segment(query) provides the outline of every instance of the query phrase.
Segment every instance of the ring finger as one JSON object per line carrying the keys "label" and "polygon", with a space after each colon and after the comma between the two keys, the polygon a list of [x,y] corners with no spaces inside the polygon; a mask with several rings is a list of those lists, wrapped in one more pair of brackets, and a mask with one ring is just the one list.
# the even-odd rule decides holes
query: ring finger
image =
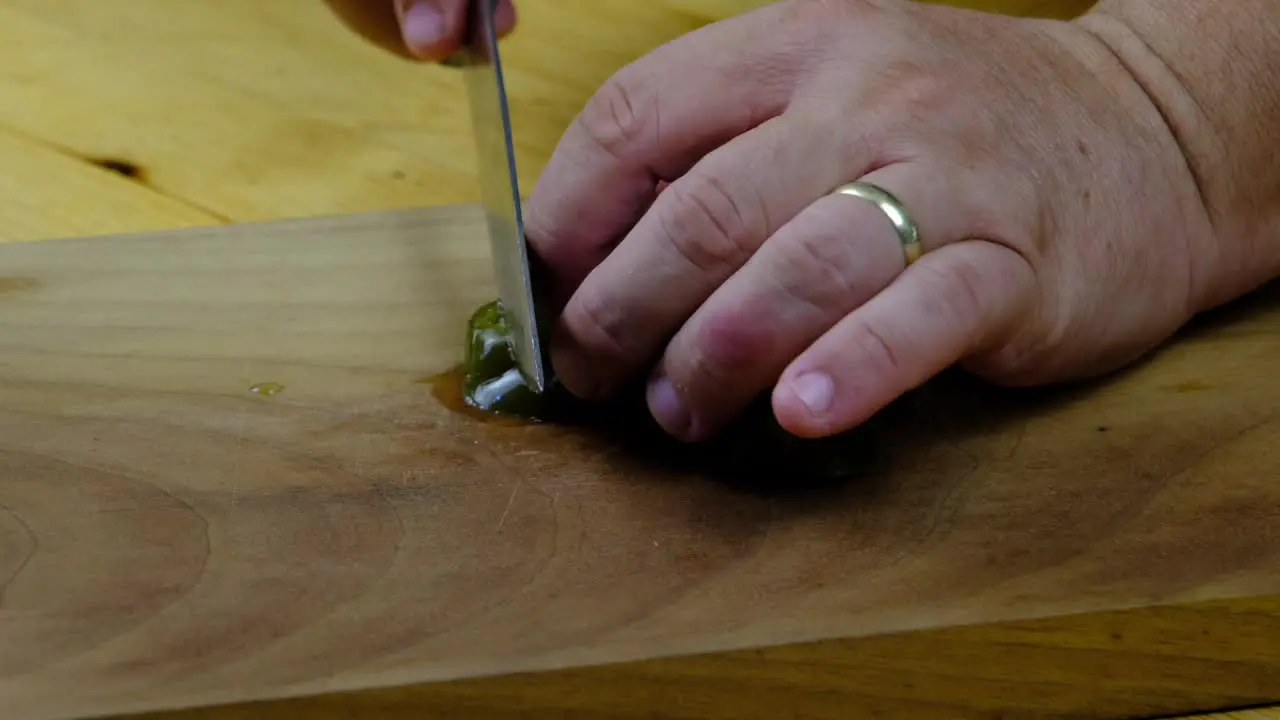
{"label": "ring finger", "polygon": [[[775,233],[744,266],[714,292],[671,340],[649,386],[648,399],[653,416],[672,435],[692,442],[713,435],[756,396],[770,388],[791,361],[843,317],[887,287],[904,268],[906,260],[902,243],[882,209],[866,200],[841,194],[830,194],[815,201]],[[969,193],[964,171],[923,160],[886,166],[860,179],[887,190],[901,202],[917,225],[924,251],[967,237],[977,229],[979,213]]]}
{"label": "ring finger", "polygon": [[553,342],[552,357],[558,377],[569,390],[584,398],[605,397],[656,359],[671,336],[698,306],[750,258],[771,233],[841,178],[859,175],[877,154],[871,143],[857,139],[846,152],[833,152],[829,134],[814,131],[799,114],[784,114],[737,138],[713,152],[663,192],[625,239],[587,276],[563,310],[559,333]]}

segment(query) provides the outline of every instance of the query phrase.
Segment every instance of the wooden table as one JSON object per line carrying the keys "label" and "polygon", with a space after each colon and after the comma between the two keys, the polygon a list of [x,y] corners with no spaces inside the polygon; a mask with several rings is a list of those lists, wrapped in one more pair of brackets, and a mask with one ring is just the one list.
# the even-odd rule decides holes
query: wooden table
{"label": "wooden table", "polygon": [[[347,34],[315,0],[221,0],[214,2],[51,0],[10,0],[0,8],[0,39],[7,48],[0,72],[0,241],[18,241],[465,202],[476,196],[469,122],[458,76],[447,69],[415,66],[383,55]],[[1114,701],[1135,709],[1162,707],[1162,698],[1197,697],[1205,710],[1244,705],[1280,686],[1272,649],[1280,640],[1280,597],[1048,620],[530,676],[522,676],[167,715],[190,718],[488,717],[653,716],[781,717],[793,713],[838,717],[842,702],[896,716],[943,717],[979,713],[999,697],[1016,717],[1039,717],[1070,704],[1080,718],[1114,711]],[[589,94],[618,67],[668,38],[755,4],[759,0],[522,0],[523,29],[507,43],[520,162],[526,185],[539,174],[562,129]],[[976,0],[969,5],[1012,12],[1070,15],[1089,3],[1070,0]],[[1142,668],[1148,679],[1139,688],[1110,682],[1119,666]],[[831,696],[828,705],[795,705],[800,692],[817,689]],[[1280,710],[1261,709],[1220,716],[1248,720],[1280,719]]]}

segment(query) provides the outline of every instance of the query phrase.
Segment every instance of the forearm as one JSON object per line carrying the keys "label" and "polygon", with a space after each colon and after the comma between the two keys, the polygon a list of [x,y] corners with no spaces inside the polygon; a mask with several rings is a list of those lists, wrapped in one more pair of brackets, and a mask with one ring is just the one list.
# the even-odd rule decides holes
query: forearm
{"label": "forearm", "polygon": [[1213,268],[1200,305],[1211,306],[1230,299],[1280,275],[1280,123],[1280,0],[1103,0],[1078,22],[1101,40],[1120,58],[1160,111],[1182,151],[1215,231],[1205,262]]}

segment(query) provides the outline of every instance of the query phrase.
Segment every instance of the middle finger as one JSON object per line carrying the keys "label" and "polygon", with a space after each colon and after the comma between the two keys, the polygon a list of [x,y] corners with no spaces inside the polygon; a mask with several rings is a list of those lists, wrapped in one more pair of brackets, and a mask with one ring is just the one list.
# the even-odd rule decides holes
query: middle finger
{"label": "middle finger", "polygon": [[868,138],[842,136],[837,143],[797,113],[784,114],[735,139],[710,154],[659,196],[650,210],[616,248],[586,278],[564,308],[551,352],[556,374],[565,387],[582,398],[597,399],[613,393],[632,376],[657,359],[668,340],[701,303],[746,262],[767,238],[817,197],[845,178],[860,176],[877,153]]}
{"label": "middle finger", "polygon": [[[671,341],[650,385],[648,399],[655,418],[669,433],[691,442],[707,439],[778,378],[788,363],[839,320],[886,288],[904,268],[904,250],[884,212],[868,201],[839,194],[824,194],[767,241],[755,256],[704,303]],[[936,161],[914,160],[883,167],[861,178],[892,193],[915,218],[926,251],[967,236],[982,227],[964,171]]]}

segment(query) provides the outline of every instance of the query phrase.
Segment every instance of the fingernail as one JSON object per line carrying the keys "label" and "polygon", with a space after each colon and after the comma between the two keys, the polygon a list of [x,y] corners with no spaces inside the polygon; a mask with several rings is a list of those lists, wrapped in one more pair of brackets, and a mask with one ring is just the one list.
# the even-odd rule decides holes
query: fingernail
{"label": "fingernail", "polygon": [[402,34],[405,42],[414,50],[424,50],[436,45],[446,38],[445,15],[430,2],[419,2],[412,3],[404,14],[402,21]]}
{"label": "fingernail", "polygon": [[647,391],[647,399],[650,410],[656,420],[668,434],[682,439],[686,437],[691,425],[691,418],[673,384],[664,376],[659,376],[650,382]]}
{"label": "fingernail", "polygon": [[834,384],[830,376],[823,372],[809,372],[801,375],[792,381],[791,389],[812,414],[822,414],[830,408],[834,398]]}

